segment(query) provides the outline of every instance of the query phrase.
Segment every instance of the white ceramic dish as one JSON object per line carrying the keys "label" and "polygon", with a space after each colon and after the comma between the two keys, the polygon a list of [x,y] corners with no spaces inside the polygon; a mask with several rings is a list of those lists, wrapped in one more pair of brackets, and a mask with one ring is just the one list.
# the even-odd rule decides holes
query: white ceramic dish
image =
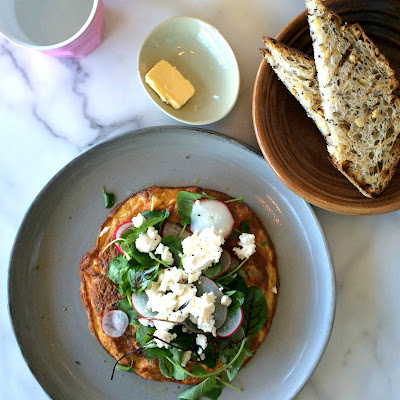
{"label": "white ceramic dish", "polygon": [[[174,17],[163,22],[154,28],[143,42],[138,59],[138,70],[140,79],[146,92],[159,108],[176,120],[190,124],[201,125],[215,122],[226,116],[232,109],[238,97],[240,81],[238,65],[234,54],[230,46],[216,28],[199,19],[188,17]],[[145,74],[162,58],[177,67],[184,77],[190,80],[196,91],[193,97],[180,109],[176,110],[162,101],[159,97],[145,82]]]}
{"label": "white ceramic dish", "polygon": [[232,139],[203,130],[178,127],[158,127],[136,131],[101,144],[80,155],[59,172],[46,186],[34,201],[19,230],[12,253],[9,274],[9,307],[14,330],[23,354],[32,372],[52,399],[119,400],[134,392],[137,399],[173,399],[184,390],[182,385],[159,383],[142,379],[133,374],[118,371],[113,381],[109,380],[114,363],[91,335],[79,295],[78,263],[83,253],[92,247],[99,228],[108,212],[104,207],[101,186],[116,194],[118,202],[140,189],[156,184],[172,186],[196,184],[226,192],[235,197],[243,195],[269,231],[277,252],[281,286],[276,314],[269,334],[252,361],[238,375],[235,383],[245,390],[241,393],[225,388],[220,399],[284,400],[292,398],[301,388],[314,370],[325,348],[332,328],[335,300],[334,275],[327,245],[319,224],[310,206],[284,186],[259,154]]}

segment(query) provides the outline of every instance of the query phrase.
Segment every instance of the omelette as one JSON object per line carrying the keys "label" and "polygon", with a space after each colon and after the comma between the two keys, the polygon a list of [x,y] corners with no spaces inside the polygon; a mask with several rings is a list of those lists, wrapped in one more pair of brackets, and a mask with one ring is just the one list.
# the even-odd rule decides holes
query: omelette
{"label": "omelette", "polygon": [[[94,247],[81,258],[79,265],[79,274],[81,281],[80,292],[83,306],[87,314],[89,327],[93,335],[108,354],[123,366],[130,367],[135,373],[143,378],[158,381],[188,384],[198,384],[203,378],[188,376],[182,380],[167,377],[161,372],[157,358],[148,359],[139,352],[131,353],[139,346],[135,338],[136,325],[129,325],[124,335],[120,337],[111,337],[104,333],[102,326],[102,318],[108,312],[115,309],[122,297],[117,284],[110,280],[107,274],[107,270],[111,261],[120,254],[113,242],[116,228],[139,214],[149,210],[167,210],[169,214],[166,221],[179,225],[181,221],[176,202],[177,193],[184,191],[200,194],[206,194],[226,203],[233,215],[235,231],[240,233],[244,222],[250,229],[250,233],[254,235],[257,249],[242,266],[247,287],[255,286],[259,288],[264,296],[268,308],[268,312],[265,322],[259,331],[251,337],[249,344],[250,351],[245,354],[243,365],[253,358],[247,354],[255,353],[268,334],[277,306],[279,286],[279,277],[277,267],[277,259],[273,244],[266,230],[255,213],[242,201],[234,201],[229,195],[213,190],[196,187],[162,187],[154,186],[136,193],[118,205],[107,217],[101,227]],[[233,248],[237,247],[239,239],[232,234],[225,242],[224,247],[228,252],[232,253]],[[217,353],[216,364],[214,368],[209,368],[198,359],[198,363],[209,373],[221,369],[224,365]],[[186,370],[190,371],[196,363],[192,358],[186,365]],[[213,343],[218,348],[218,339]],[[128,352],[130,356],[124,357]]]}

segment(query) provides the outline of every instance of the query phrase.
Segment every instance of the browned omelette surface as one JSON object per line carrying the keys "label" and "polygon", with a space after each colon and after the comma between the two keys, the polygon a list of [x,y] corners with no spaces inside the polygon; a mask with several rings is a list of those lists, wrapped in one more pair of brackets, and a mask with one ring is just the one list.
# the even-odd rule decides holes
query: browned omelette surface
{"label": "browned omelette surface", "polygon": [[[101,322],[104,314],[115,307],[121,298],[116,286],[107,276],[107,268],[111,260],[119,254],[113,244],[102,254],[103,250],[113,238],[114,232],[119,225],[130,220],[138,214],[151,209],[152,203],[155,210],[167,210],[171,213],[167,220],[174,223],[180,223],[175,200],[178,192],[184,190],[196,193],[205,193],[223,201],[233,198],[223,193],[198,187],[160,187],[154,186],[137,193],[128,198],[116,207],[105,220],[99,231],[109,228],[102,236],[97,238],[95,246],[82,257],[79,266],[79,273],[81,280],[81,294],[82,302],[88,316],[89,327],[92,333],[106,351],[116,360],[137,346],[136,341],[132,338],[126,338],[135,332],[136,326],[129,326],[126,334],[119,338],[111,338],[102,331]],[[279,280],[275,250],[266,230],[262,225],[254,212],[246,205],[240,202],[233,202],[228,204],[234,216],[236,228],[240,230],[240,223],[244,220],[250,221],[251,233],[255,234],[256,242],[263,243],[267,240],[268,244],[264,249],[257,247],[256,251],[243,266],[246,276],[247,286],[258,286],[263,292],[268,305],[268,316],[265,324],[261,331],[251,339],[251,349],[254,353],[264,340],[270,328],[277,304],[278,295],[273,293],[274,286],[279,290]],[[148,360],[136,354],[123,358],[120,364],[131,365],[139,376],[152,380],[190,384],[198,383],[202,380],[190,377],[182,381],[167,378],[159,372],[158,360]],[[233,247],[237,246],[238,238],[225,241],[224,247],[231,253]],[[203,365],[208,372],[222,368],[222,362],[218,359],[216,369],[210,369]],[[189,361],[187,367],[189,371],[193,363]],[[245,363],[249,361],[251,357],[246,357]]]}

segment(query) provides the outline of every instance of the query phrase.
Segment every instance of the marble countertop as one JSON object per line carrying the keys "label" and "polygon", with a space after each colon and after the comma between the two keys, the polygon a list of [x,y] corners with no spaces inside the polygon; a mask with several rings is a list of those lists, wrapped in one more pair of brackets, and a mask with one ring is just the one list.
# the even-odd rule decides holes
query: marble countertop
{"label": "marble countertop", "polygon": [[[275,36],[292,18],[305,9],[304,0],[246,0],[169,1],[151,0],[140,2],[125,0],[105,0],[106,14],[105,42],[93,53],[84,59],[59,59],[20,48],[0,37],[0,128],[2,143],[0,150],[0,188],[1,192],[0,229],[0,331],[1,339],[0,362],[0,398],[41,400],[48,398],[25,364],[13,334],[9,320],[7,304],[7,267],[11,248],[19,225],[31,202],[50,178],[77,154],[99,142],[136,128],[177,123],[154,106],[141,87],[136,70],[137,58],[140,46],[147,33],[158,23],[172,16],[185,15],[201,18],[217,27],[230,43],[237,57],[241,74],[241,88],[236,106],[228,116],[219,122],[205,127],[240,139],[258,148],[251,121],[251,100],[254,80],[260,60],[259,50],[262,35]],[[337,295],[336,319],[329,345],[316,371],[296,399],[400,399],[400,360],[398,351],[400,340],[400,314],[398,310],[398,294],[400,290],[400,266],[398,254],[400,231],[400,211],[378,216],[358,217],[338,215],[314,207],[325,232],[331,249],[336,273]]]}

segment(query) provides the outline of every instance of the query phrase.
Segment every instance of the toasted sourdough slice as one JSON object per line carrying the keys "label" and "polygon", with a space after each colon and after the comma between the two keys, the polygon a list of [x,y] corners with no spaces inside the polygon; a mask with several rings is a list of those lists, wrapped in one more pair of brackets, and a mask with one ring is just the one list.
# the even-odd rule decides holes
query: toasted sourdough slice
{"label": "toasted sourdough slice", "polygon": [[398,83],[387,61],[358,25],[341,25],[340,17],[328,10],[320,0],[306,0],[309,16],[310,31],[313,42],[314,54],[323,107],[331,135],[332,147],[331,155],[333,164],[367,197],[378,197],[388,185],[394,173],[400,157],[400,98],[395,94],[398,89]]}
{"label": "toasted sourdough slice", "polygon": [[316,72],[315,64],[312,58],[298,50],[279,42],[274,39],[267,37],[263,37],[266,48],[260,50],[263,56],[270,65],[282,82],[300,103],[306,111],[309,117],[313,119],[319,129],[324,136],[329,146],[330,142],[330,133],[328,125],[325,119],[322,104]]}

